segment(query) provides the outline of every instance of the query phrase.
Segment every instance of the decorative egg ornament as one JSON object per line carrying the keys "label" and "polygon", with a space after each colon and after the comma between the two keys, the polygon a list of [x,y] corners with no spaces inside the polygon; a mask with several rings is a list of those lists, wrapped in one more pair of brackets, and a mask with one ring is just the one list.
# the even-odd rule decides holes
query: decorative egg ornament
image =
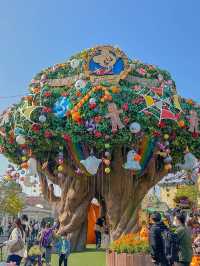
{"label": "decorative egg ornament", "polygon": [[86,81],[84,80],[77,80],[75,84],[75,88],[78,90],[83,89],[86,85]]}
{"label": "decorative egg ornament", "polygon": [[130,124],[129,128],[132,134],[133,132],[135,134],[140,132],[141,131],[141,127],[139,123],[135,122],[134,122]]}
{"label": "decorative egg ornament", "polygon": [[40,115],[39,117],[39,121],[42,123],[46,122],[46,118],[47,119],[45,115]]}
{"label": "decorative egg ornament", "polygon": [[20,145],[21,145],[25,144],[26,140],[25,140],[24,136],[20,135],[16,137],[16,142]]}

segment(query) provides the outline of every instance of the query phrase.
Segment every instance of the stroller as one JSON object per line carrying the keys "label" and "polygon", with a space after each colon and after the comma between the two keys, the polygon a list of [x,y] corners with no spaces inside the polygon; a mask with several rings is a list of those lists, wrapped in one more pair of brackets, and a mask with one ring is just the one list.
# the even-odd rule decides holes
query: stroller
{"label": "stroller", "polygon": [[42,256],[43,252],[41,246],[39,245],[39,241],[35,241],[31,247],[30,248],[28,252],[28,255],[26,261],[24,265],[27,266],[42,266],[43,264],[42,260]]}

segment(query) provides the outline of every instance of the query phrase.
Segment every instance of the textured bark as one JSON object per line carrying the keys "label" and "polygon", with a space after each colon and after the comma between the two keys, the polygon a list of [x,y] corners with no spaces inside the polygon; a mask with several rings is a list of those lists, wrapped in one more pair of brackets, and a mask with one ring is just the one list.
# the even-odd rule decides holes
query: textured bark
{"label": "textured bark", "polygon": [[[41,184],[42,193],[47,200],[57,205],[57,209],[59,213],[60,228],[59,231],[60,234],[68,234],[71,240],[73,250],[82,250],[85,248],[87,236],[87,217],[89,205],[93,197],[98,198],[102,205],[101,214],[106,216],[110,229],[111,240],[114,240],[118,238],[123,234],[137,230],[138,211],[142,200],[150,188],[156,184],[166,173],[164,170],[158,171],[156,167],[157,158],[156,157],[156,150],[145,172],[139,177],[135,176],[134,172],[128,171],[123,168],[124,159],[121,147],[118,147],[113,153],[112,164],[111,166],[112,170],[110,175],[104,175],[104,170],[102,166],[97,176],[75,176],[72,167],[66,163],[65,166],[65,176],[62,178],[58,178],[56,173],[49,169],[42,170],[40,164],[38,168]],[[61,187],[62,193],[61,198],[54,196],[54,183]],[[49,185],[47,179],[53,183]]]}

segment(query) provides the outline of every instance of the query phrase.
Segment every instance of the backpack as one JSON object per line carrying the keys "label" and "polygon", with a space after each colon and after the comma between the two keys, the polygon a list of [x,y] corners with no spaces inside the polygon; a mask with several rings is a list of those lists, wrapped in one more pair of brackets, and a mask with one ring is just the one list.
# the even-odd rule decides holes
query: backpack
{"label": "backpack", "polygon": [[165,257],[169,263],[173,263],[177,261],[178,261],[179,246],[179,242],[176,234],[175,234],[169,230],[167,230],[167,229],[163,231],[162,234],[163,249]]}
{"label": "backpack", "polygon": [[50,247],[53,240],[53,233],[52,229],[47,229],[49,230],[45,230],[42,235],[41,244],[42,247],[46,248]]}

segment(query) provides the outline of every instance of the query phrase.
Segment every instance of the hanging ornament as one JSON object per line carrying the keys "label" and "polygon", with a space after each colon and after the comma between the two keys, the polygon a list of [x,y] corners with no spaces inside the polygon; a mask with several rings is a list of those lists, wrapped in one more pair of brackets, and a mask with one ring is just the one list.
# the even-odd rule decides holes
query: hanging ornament
{"label": "hanging ornament", "polygon": [[167,140],[169,139],[169,135],[168,134],[164,134],[164,139]]}
{"label": "hanging ornament", "polygon": [[84,80],[77,80],[75,84],[75,86],[76,90],[80,90],[84,88],[85,88],[86,84],[86,81]]}
{"label": "hanging ornament", "polygon": [[108,157],[106,158],[111,157],[111,155],[109,151],[106,151],[105,153],[105,157]]}
{"label": "hanging ornament", "polygon": [[187,147],[186,149],[186,154],[184,156],[184,164],[177,164],[177,165],[180,169],[188,171],[192,171],[199,165],[198,160],[191,152],[190,153]]}
{"label": "hanging ornament", "polygon": [[63,174],[62,173],[58,173],[58,178],[63,178]]}
{"label": "hanging ornament", "polygon": [[23,162],[27,160],[26,156],[23,156],[22,159]]}
{"label": "hanging ornament", "polygon": [[39,121],[42,123],[46,122],[46,116],[44,115],[40,115],[39,117]]}
{"label": "hanging ornament", "polygon": [[129,128],[131,132],[131,133],[135,133],[135,134],[140,132],[141,128],[140,124],[136,122],[134,122],[130,124]]}
{"label": "hanging ornament", "polygon": [[111,165],[110,164],[110,160],[108,159],[103,159],[104,164],[107,166]]}
{"label": "hanging ornament", "polygon": [[137,160],[137,155],[139,155],[134,151],[136,150],[130,150],[127,155],[127,161],[124,165],[123,167],[126,169],[130,170],[134,170],[136,171],[141,170],[141,167],[139,161],[134,159],[136,158]]}
{"label": "hanging ornament", "polygon": [[167,156],[164,160],[165,165],[166,164],[170,164],[172,161],[172,157],[171,156]]}
{"label": "hanging ornament", "polygon": [[183,128],[185,125],[185,124],[184,120],[179,120],[178,123],[179,127]]}
{"label": "hanging ornament", "polygon": [[118,129],[121,129],[125,127],[122,123],[119,116],[123,111],[121,110],[122,109],[118,110],[116,104],[112,102],[108,104],[108,114],[104,117],[109,118],[110,118],[112,127],[112,131],[113,133],[117,132]]}
{"label": "hanging ornament", "polygon": [[102,160],[97,158],[93,155],[89,156],[86,160],[82,160],[80,161],[82,165],[86,168],[87,172],[91,174],[91,175],[95,175],[97,173],[99,166],[102,161]]}
{"label": "hanging ornament", "polygon": [[25,144],[26,140],[25,140],[24,136],[20,135],[16,137],[16,142],[21,145],[24,144]]}
{"label": "hanging ornament", "polygon": [[80,60],[76,59],[72,59],[70,62],[71,67],[74,69],[78,67],[80,63]]}
{"label": "hanging ornament", "polygon": [[105,173],[108,174],[111,172],[111,169],[108,167],[105,168]]}
{"label": "hanging ornament", "polygon": [[85,126],[88,132],[90,132],[95,131],[96,127],[96,125],[93,119],[88,120],[90,121],[87,120],[85,124]]}
{"label": "hanging ornament", "polygon": [[58,167],[58,171],[61,172],[63,172],[64,168],[62,165],[59,165]]}

